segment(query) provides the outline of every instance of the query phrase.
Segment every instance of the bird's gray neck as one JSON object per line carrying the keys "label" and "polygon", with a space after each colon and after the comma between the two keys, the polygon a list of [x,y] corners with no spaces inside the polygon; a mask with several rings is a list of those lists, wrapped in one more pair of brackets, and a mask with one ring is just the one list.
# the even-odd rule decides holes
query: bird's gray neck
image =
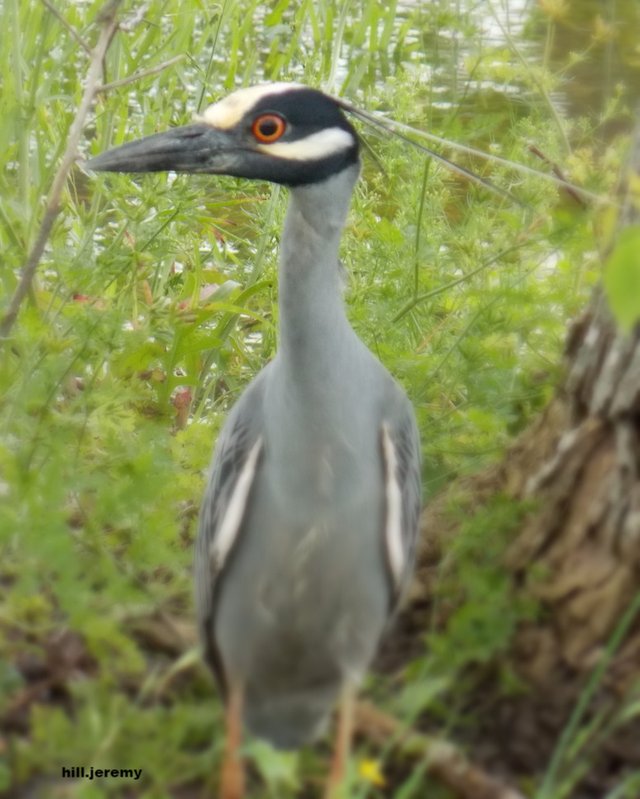
{"label": "bird's gray neck", "polygon": [[334,481],[341,480],[345,469],[349,471],[353,452],[361,450],[357,432],[361,423],[355,393],[362,390],[359,374],[363,348],[349,324],[344,309],[338,259],[338,250],[352,192],[359,170],[355,165],[319,184],[292,189],[281,246],[279,285],[279,321],[280,345],[268,386],[266,429],[271,456],[278,465],[272,480],[283,497],[294,497],[307,514],[314,502],[326,503],[327,496],[335,494]]}
{"label": "bird's gray neck", "polygon": [[335,348],[339,346],[341,337],[351,333],[344,309],[338,255],[340,240],[345,223],[354,186],[359,174],[359,165],[354,165],[320,183],[293,188],[287,213],[281,247],[279,285],[280,339],[280,356],[284,365],[301,378],[311,369],[320,377],[336,358]]}

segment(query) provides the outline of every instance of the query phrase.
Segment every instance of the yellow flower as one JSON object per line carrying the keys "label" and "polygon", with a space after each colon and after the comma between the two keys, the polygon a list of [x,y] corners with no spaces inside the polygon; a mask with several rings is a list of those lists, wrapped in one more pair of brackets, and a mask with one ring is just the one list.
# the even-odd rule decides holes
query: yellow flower
{"label": "yellow flower", "polygon": [[386,783],[379,760],[365,759],[358,762],[358,774],[361,779],[377,787],[385,787]]}

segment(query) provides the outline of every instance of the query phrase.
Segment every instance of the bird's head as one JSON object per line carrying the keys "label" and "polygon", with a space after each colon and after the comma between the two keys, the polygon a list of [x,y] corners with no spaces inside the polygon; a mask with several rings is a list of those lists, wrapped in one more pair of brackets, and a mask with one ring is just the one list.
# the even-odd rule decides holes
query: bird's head
{"label": "bird's head", "polygon": [[175,128],[128,143],[103,153],[88,161],[85,166],[89,171],[136,172],[174,171],[185,173],[206,173],[265,180],[290,186],[304,185],[319,182],[357,162],[359,146],[357,134],[334,99],[317,90],[296,83],[272,83],[239,90],[207,108],[191,125]]}

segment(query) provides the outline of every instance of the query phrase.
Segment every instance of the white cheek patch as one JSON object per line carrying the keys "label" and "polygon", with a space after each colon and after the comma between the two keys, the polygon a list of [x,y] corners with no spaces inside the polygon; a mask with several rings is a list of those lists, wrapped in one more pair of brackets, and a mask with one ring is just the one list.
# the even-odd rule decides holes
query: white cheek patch
{"label": "white cheek patch", "polygon": [[317,160],[336,154],[353,147],[355,143],[352,134],[341,128],[335,127],[319,131],[304,138],[291,142],[278,141],[270,144],[256,143],[256,149],[266,154],[290,160],[310,161]]}
{"label": "white cheek patch", "polygon": [[294,83],[277,82],[268,84],[263,84],[238,90],[221,100],[209,106],[197,120],[202,121],[216,128],[224,130],[230,129],[237,125],[247,112],[253,107],[265,96],[277,95],[304,87],[300,84]]}

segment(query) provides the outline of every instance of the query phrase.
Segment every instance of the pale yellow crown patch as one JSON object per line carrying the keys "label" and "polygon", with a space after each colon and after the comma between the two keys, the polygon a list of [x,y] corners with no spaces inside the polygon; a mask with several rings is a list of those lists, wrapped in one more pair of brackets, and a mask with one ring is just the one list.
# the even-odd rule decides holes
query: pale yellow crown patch
{"label": "pale yellow crown patch", "polygon": [[198,119],[216,128],[224,130],[233,128],[254,105],[264,96],[283,93],[287,91],[306,88],[300,84],[292,82],[274,82],[250,87],[237,90],[219,101],[209,106]]}

